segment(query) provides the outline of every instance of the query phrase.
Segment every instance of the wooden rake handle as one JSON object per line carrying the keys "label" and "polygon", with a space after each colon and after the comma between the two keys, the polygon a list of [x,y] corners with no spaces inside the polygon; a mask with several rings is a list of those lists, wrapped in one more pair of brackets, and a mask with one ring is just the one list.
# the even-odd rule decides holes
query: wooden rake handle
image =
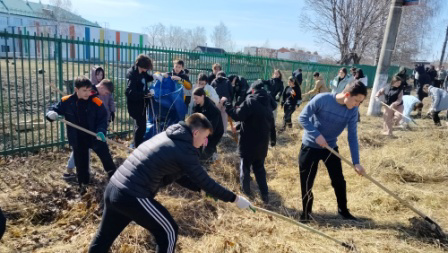
{"label": "wooden rake handle", "polygon": [[[64,119],[59,119],[59,120],[67,125],[77,129],[91,135],[95,137],[99,140],[101,140],[98,136],[97,138],[97,134],[89,130],[79,126]],[[106,142],[110,144],[113,144],[127,150],[131,152],[133,151],[133,149],[125,145],[112,140],[108,138],[106,138]]]}
{"label": "wooden rake handle", "polygon": [[418,125],[416,121],[415,123],[415,120],[407,116],[406,116],[397,110],[391,107],[382,101],[378,99],[376,100],[378,101],[384,106],[385,106],[399,114],[403,117],[406,118],[411,121],[415,124]]}
{"label": "wooden rake handle", "polygon": [[[406,206],[419,215],[428,221],[428,220],[432,221],[429,223],[432,223],[439,226],[426,215],[414,207],[406,201],[400,197],[384,186],[376,180],[374,179],[370,176],[363,172],[362,176],[366,178],[383,190],[390,195],[396,199],[401,203]],[[343,157],[337,152],[335,150],[328,146],[324,147],[327,149],[333,154],[342,160],[346,163],[353,168],[355,168],[355,167],[350,161]]]}

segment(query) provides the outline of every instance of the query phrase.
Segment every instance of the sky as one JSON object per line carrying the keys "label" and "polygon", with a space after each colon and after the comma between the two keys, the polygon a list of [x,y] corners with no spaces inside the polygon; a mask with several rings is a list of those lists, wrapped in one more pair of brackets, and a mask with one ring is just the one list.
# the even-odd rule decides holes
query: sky
{"label": "sky", "polygon": [[[228,0],[220,2],[198,0],[192,1],[180,1],[176,0],[166,1],[128,0],[71,0],[73,9],[77,14],[88,20],[98,22],[100,26],[106,26],[111,29],[141,33],[143,32],[143,27],[154,25],[160,22],[166,26],[179,26],[185,28],[203,27],[207,30],[208,45],[213,46],[209,39],[214,27],[222,21],[231,31],[233,41],[236,43],[237,49],[241,49],[246,46],[262,46],[267,42],[271,48],[291,47],[297,46],[311,52],[315,51],[324,56],[333,56],[338,53],[331,47],[317,40],[312,31],[307,31],[304,27],[303,11],[306,7],[303,0]],[[430,60],[439,58],[448,21],[447,15],[429,28],[434,31],[428,38],[429,52],[424,52],[419,58]],[[440,13],[448,13],[448,6],[446,2]],[[40,0],[44,3],[49,3],[51,0]]]}

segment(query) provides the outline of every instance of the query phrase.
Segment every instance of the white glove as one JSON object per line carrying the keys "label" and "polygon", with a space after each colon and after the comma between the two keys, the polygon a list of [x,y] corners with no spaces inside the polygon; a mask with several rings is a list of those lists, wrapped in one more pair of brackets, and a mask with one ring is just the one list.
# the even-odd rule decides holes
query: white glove
{"label": "white glove", "polygon": [[241,196],[236,196],[236,198],[234,202],[237,206],[238,208],[242,209],[246,209],[250,207],[250,202],[245,198]]}
{"label": "white glove", "polygon": [[49,119],[53,121],[57,120],[59,115],[58,114],[57,112],[50,110],[51,111],[47,112],[46,117]]}

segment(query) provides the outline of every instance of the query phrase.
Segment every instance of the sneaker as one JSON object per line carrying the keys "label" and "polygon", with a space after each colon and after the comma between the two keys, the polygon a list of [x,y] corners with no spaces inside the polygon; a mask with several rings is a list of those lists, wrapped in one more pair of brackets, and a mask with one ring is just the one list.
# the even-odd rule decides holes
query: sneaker
{"label": "sneaker", "polygon": [[76,173],[72,172],[66,172],[65,174],[64,172],[62,178],[66,181],[71,181],[76,180],[77,176]]}
{"label": "sneaker", "polygon": [[345,209],[345,210],[338,209],[339,216],[340,214],[344,220],[350,220],[357,221],[358,219],[352,215],[349,211],[349,209]]}
{"label": "sneaker", "polygon": [[299,219],[300,222],[303,223],[308,223],[312,220],[310,214],[308,213],[303,212],[300,216]]}
{"label": "sneaker", "polygon": [[269,195],[267,194],[262,194],[261,197],[264,204],[269,204]]}
{"label": "sneaker", "polygon": [[86,185],[81,184],[79,187],[79,192],[82,197],[87,191],[87,189]]}

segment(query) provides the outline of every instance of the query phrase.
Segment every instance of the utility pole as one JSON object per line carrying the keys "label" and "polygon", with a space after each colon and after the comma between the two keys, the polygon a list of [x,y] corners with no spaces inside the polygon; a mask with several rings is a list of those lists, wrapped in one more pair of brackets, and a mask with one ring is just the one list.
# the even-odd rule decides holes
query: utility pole
{"label": "utility pole", "polygon": [[403,0],[393,0],[390,9],[386,27],[381,50],[379,61],[377,68],[373,87],[371,93],[369,105],[367,115],[372,116],[378,116],[381,111],[381,104],[375,100],[375,95],[379,89],[383,87],[387,83],[388,77],[388,71],[390,66],[391,60],[395,46],[401,17],[403,4]]}
{"label": "utility pole", "polygon": [[443,62],[445,54],[446,47],[448,39],[448,28],[447,26],[445,39],[442,49],[442,53],[439,64],[439,69],[443,64]]}

